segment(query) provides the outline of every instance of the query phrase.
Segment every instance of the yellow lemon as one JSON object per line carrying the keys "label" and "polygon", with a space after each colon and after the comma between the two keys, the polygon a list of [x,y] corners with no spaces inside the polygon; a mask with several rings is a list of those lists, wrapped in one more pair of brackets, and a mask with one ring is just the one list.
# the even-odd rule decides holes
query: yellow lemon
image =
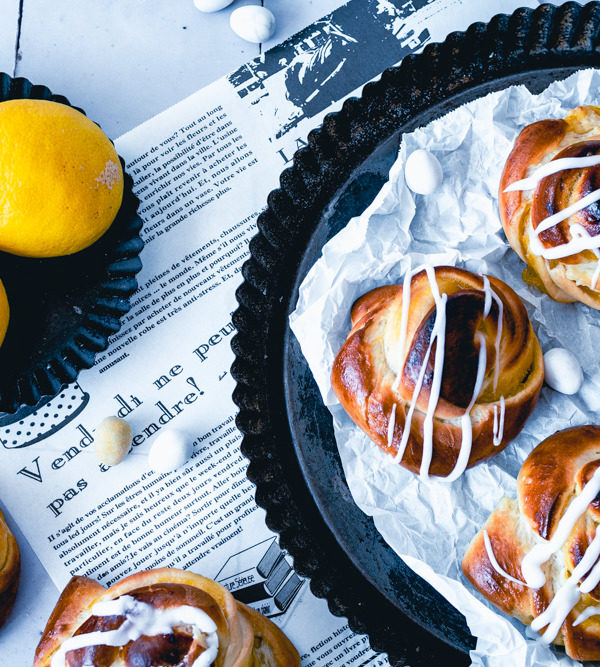
{"label": "yellow lemon", "polygon": [[0,279],[0,345],[2,345],[8,326],[9,318],[9,306],[7,297],[5,289],[3,284]]}
{"label": "yellow lemon", "polygon": [[71,254],[92,245],[109,228],[119,209],[123,194],[123,172],[116,152],[110,141],[98,126],[81,113],[63,104],[40,100],[13,100],[0,103],[0,250],[26,257],[48,257]]}

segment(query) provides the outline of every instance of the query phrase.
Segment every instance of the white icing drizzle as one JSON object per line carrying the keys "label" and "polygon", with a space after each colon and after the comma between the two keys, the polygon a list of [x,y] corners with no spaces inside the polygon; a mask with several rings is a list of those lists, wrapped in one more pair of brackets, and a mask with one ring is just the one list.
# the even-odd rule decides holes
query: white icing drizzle
{"label": "white icing drizzle", "polygon": [[[531,628],[535,631],[540,631],[544,626],[548,626],[542,637],[543,641],[549,643],[554,640],[567,616],[579,600],[581,593],[589,593],[595,586],[600,579],[600,562],[596,564],[600,551],[600,532],[599,530],[585,552],[582,559],[574,569],[570,577],[556,593],[546,609],[532,621]],[[578,585],[579,580],[589,572],[591,567],[591,572],[582,584]]]}
{"label": "white icing drizzle", "polygon": [[417,398],[422,386],[427,362],[429,358],[431,349],[431,340],[418,376],[405,419],[404,428],[398,449],[394,458],[394,462],[398,462],[402,460],[408,441],[413,416],[416,405]]}
{"label": "white icing drizzle", "polygon": [[585,208],[586,208],[600,199],[600,188],[589,193],[573,204],[542,220],[538,225],[535,231],[537,235],[544,231],[545,231],[565,220],[575,213]]}
{"label": "white icing drizzle", "polygon": [[495,343],[495,362],[493,384],[494,393],[497,389],[500,367],[500,347],[503,325],[503,302],[491,287],[488,277],[482,275],[483,283],[483,289],[485,297],[484,306],[484,318],[488,316],[491,309],[492,298],[498,308],[498,322]]}
{"label": "white icing drizzle", "polygon": [[[521,569],[525,581],[521,582],[508,575],[497,563],[486,530],[483,531],[484,544],[492,567],[509,580],[537,590],[546,583],[546,578],[540,566],[562,548],[573,529],[574,525],[600,491],[600,469],[598,467],[579,495],[572,500],[561,518],[551,539],[535,545],[521,560]],[[600,529],[595,536],[569,578],[555,594],[547,608],[531,622],[531,628],[536,632],[547,626],[542,638],[546,642],[550,643],[554,640],[567,616],[580,599],[581,593],[590,593],[600,582],[600,561],[597,562],[600,555]],[[576,620],[575,625],[600,612],[600,608],[594,607],[591,613],[583,612]],[[587,574],[581,585],[577,583]]]}
{"label": "white icing drizzle", "polygon": [[[570,230],[575,238],[593,238],[586,229],[586,228],[578,223],[574,223],[570,226]],[[592,247],[592,251],[598,259],[600,257],[600,252],[596,249]]]}
{"label": "white icing drizzle", "polygon": [[590,286],[593,290],[597,289],[597,284],[598,280],[600,277],[600,259],[599,259],[595,270],[591,280]]}
{"label": "white icing drizzle", "polygon": [[503,324],[503,302],[492,289],[492,297],[496,303],[499,311],[498,318],[497,331],[495,341],[495,365],[493,387],[494,393],[497,389],[497,387],[500,369],[500,346]]}
{"label": "white icing drizzle", "polygon": [[[400,329],[400,334],[398,348],[400,356],[402,356],[406,340],[408,321],[408,317],[411,294],[411,283],[413,276],[423,267],[420,267],[414,271],[411,271],[411,261],[409,257],[408,267],[404,278],[402,296],[403,300],[402,305]],[[401,369],[397,368],[397,376],[392,386],[393,391],[397,391],[402,376]]]}
{"label": "white icing drizzle", "polygon": [[[588,194],[578,201],[562,210],[542,220],[535,230],[531,229],[529,234],[530,240],[530,248],[533,253],[548,260],[560,259],[580,252],[584,250],[593,250],[598,257],[596,250],[600,247],[600,235],[593,237],[581,226],[574,224],[569,227],[573,237],[569,242],[550,248],[545,248],[539,239],[539,234],[567,219],[575,213],[587,207],[600,200],[600,188]],[[591,167],[600,164],[600,156],[590,156],[575,158],[563,158],[551,161],[541,167],[530,177],[515,182],[506,187],[505,192],[531,190],[543,178],[562,170]],[[594,289],[600,275],[600,262],[592,278],[591,287]],[[583,231],[582,233],[576,234],[576,228]]]}
{"label": "white icing drizzle", "polygon": [[125,620],[116,630],[96,631],[71,637],[64,642],[52,657],[51,667],[66,667],[66,652],[87,647],[101,645],[117,647],[136,640],[143,635],[152,636],[163,634],[171,634],[174,626],[190,625],[205,635],[206,648],[194,662],[192,667],[210,667],[218,655],[218,640],[216,623],[200,608],[185,605],[163,609],[157,609],[151,605],[137,600],[130,596],[124,595],[116,599],[97,602],[91,609],[91,616],[124,616]]}
{"label": "white icing drizzle", "polygon": [[[579,587],[582,593],[589,593],[597,586],[600,581],[600,563],[596,563],[596,564],[591,571],[587,576],[584,582]],[[600,547],[593,550],[593,554],[592,555],[594,559],[597,559],[600,554]],[[588,551],[590,548],[588,546]]]}
{"label": "white icing drizzle", "polygon": [[439,400],[444,362],[445,347],[446,311],[447,294],[440,295],[433,266],[426,266],[425,268],[436,307],[436,315],[428,349],[427,358],[422,362],[425,369],[434,340],[437,340],[436,350],[434,360],[434,368],[429,400],[423,424],[423,447],[420,471],[420,476],[422,480],[428,479],[428,473],[432,457],[433,447],[433,420],[435,409]]}
{"label": "white icing drizzle", "polygon": [[528,587],[526,583],[515,578],[508,574],[499,564],[495,556],[487,531],[484,528],[483,535],[484,545],[491,565],[497,572],[505,578],[512,582],[523,586]]}
{"label": "white icing drizzle", "polygon": [[[402,321],[404,321],[404,306],[410,299],[410,281],[414,275],[422,270],[426,271],[436,306],[436,317],[426,353],[415,385],[406,417],[401,439],[398,449],[394,458],[394,463],[402,460],[409,438],[412,420],[417,401],[424,379],[426,368],[434,341],[438,336],[439,329],[442,328],[442,335],[438,342],[434,364],[434,376],[428,404],[428,415],[431,407],[432,417],[439,398],[439,388],[432,407],[432,398],[434,398],[434,385],[437,378],[441,384],[441,370],[443,366],[443,361],[445,345],[445,306],[447,298],[446,294],[440,296],[433,267],[427,266],[421,266],[405,276],[403,291],[403,304]],[[423,452],[421,467],[421,475],[426,478],[431,459],[433,429],[428,430],[424,424]],[[400,336],[405,338],[408,318],[408,305],[406,305],[406,325]],[[426,447],[429,451],[425,468]],[[409,287],[408,291],[404,293],[407,283],[407,275]],[[441,369],[437,365],[441,359]],[[397,369],[400,376],[401,369]],[[404,300],[408,294],[408,300]],[[398,382],[397,378],[393,386]],[[429,436],[429,442],[425,442]]]}
{"label": "white icing drizzle", "polygon": [[483,317],[487,318],[491,309],[492,301],[492,291],[488,276],[483,274],[482,279],[483,283],[484,299],[484,306]]}
{"label": "white icing drizzle", "polygon": [[566,541],[579,517],[584,513],[589,505],[600,491],[600,468],[597,468],[592,476],[579,495],[572,500],[567,509],[559,521],[551,539],[535,545],[524,557],[521,564],[522,573],[527,584],[535,588],[540,588],[545,584],[546,578],[540,566],[561,548]]}
{"label": "white icing drizzle", "polygon": [[472,425],[470,417],[470,412],[481,390],[485,374],[487,359],[487,354],[486,341],[484,336],[481,332],[477,332],[476,337],[480,345],[478,359],[478,365],[475,384],[471,400],[461,418],[461,429],[462,433],[461,446],[454,468],[451,473],[441,480],[445,482],[451,482],[455,480],[463,473],[467,466],[472,447]]}
{"label": "white icing drizzle", "polygon": [[530,247],[533,253],[546,259],[559,259],[582,252],[584,250],[594,250],[600,247],[600,235],[593,237],[589,235],[585,236],[576,236],[566,243],[555,247],[547,248],[543,246],[534,230],[530,230]]}
{"label": "white icing drizzle", "polygon": [[[403,351],[406,339],[410,298],[411,280],[421,269],[426,271],[436,309],[435,319],[428,346],[413,391],[399,445],[393,462],[401,462],[408,443],[412,421],[418,398],[423,385],[426,369],[434,342],[437,340],[432,381],[428,403],[423,425],[423,444],[420,474],[421,479],[427,480],[433,452],[433,421],[435,410],[439,401],[445,352],[446,304],[448,295],[440,294],[433,266],[424,265],[411,272],[410,267],[403,280],[403,297],[399,343],[400,355]],[[463,473],[467,466],[472,447],[472,426],[470,414],[483,385],[487,360],[487,350],[485,338],[481,332],[477,332],[476,337],[479,342],[478,366],[474,388],[471,400],[461,419],[461,445],[455,465],[451,473],[442,480],[449,483],[455,480]],[[487,276],[483,276],[483,290],[485,295],[484,310],[484,317],[488,316],[491,309],[492,299],[496,302],[499,310],[498,325],[495,343],[496,355],[494,377],[494,390],[496,389],[499,372],[499,356],[503,317],[503,303],[491,287]],[[394,404],[388,421],[387,440],[388,447],[392,446],[395,424],[396,404]],[[503,432],[504,420],[504,398],[501,396],[501,412],[500,431]],[[401,379],[401,369],[397,368],[397,376],[391,388],[395,391]],[[495,424],[494,433],[498,433],[498,428]]]}
{"label": "white icing drizzle", "polygon": [[395,417],[397,406],[396,402],[393,404],[388,424],[387,439],[387,443],[388,447],[392,446],[394,434],[395,424]]}
{"label": "white icing drizzle", "polygon": [[[407,270],[403,282],[403,289],[402,293],[403,299],[402,304],[400,328],[400,335],[398,345],[399,354],[401,359],[403,354],[406,339],[408,324],[408,318],[411,290],[411,282],[413,277],[421,268],[411,271],[411,260],[409,256]],[[394,433],[397,404],[394,403],[388,425],[387,441],[388,447],[392,446]],[[401,368],[398,368],[396,377],[392,385],[392,392],[396,392],[402,378]],[[398,459],[398,451],[395,456],[393,461],[398,461],[402,458],[406,445],[407,439],[402,450],[402,454]]]}
{"label": "white icing drizzle", "polygon": [[574,622],[573,621],[573,626],[576,626],[583,622],[589,618],[595,615],[600,615],[600,606],[592,606],[587,608],[580,614],[578,616]]}
{"label": "white icing drizzle", "polygon": [[503,437],[504,432],[505,410],[505,401],[504,396],[500,396],[500,416],[498,421],[498,406],[496,403],[494,406],[493,438],[493,445],[497,447],[501,444]]}
{"label": "white icing drizzle", "polygon": [[550,161],[536,170],[531,176],[521,180],[516,181],[505,188],[504,192],[520,191],[533,189],[539,181],[548,176],[563,170],[591,167],[600,164],[600,156],[587,156],[589,157],[569,158],[562,158]]}
{"label": "white icing drizzle", "polygon": [[[600,277],[600,252],[595,248],[591,248],[592,252],[593,252],[597,259],[597,265],[591,280],[590,285],[591,289],[595,289],[597,282]],[[576,222],[570,226],[571,233],[575,236],[583,238],[585,237],[589,238],[593,238],[586,229],[586,228]]]}

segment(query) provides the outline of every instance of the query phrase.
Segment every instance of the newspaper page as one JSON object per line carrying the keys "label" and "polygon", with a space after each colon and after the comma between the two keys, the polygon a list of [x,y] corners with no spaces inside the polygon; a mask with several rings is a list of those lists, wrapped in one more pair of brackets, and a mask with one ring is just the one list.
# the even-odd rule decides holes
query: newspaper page
{"label": "newspaper page", "polygon": [[[433,39],[442,39],[447,32],[524,4],[505,0],[486,3],[485,10],[462,0],[353,0],[282,44],[121,137],[115,143],[134,181],[144,225],[143,267],[129,313],[122,318],[122,327],[96,363],[58,396],[40,406],[0,419],[3,500],[58,588],[62,589],[72,574],[89,575],[106,586],[135,571],[167,565],[199,572],[224,584],[236,597],[276,620],[298,648],[304,666],[338,664],[387,665],[387,658],[370,651],[367,638],[353,635],[344,620],[331,616],[324,601],[315,598],[265,523],[264,512],[255,503],[253,486],[246,477],[247,460],[240,454],[231,376],[234,294],[256,220],[281,172],[312,128],[362,84]],[[132,450],[123,463],[111,468],[98,462],[93,449],[96,427],[109,414],[127,419],[133,430]],[[167,429],[178,429],[194,444],[192,458],[177,471],[161,474],[150,469],[147,454],[156,438]]]}

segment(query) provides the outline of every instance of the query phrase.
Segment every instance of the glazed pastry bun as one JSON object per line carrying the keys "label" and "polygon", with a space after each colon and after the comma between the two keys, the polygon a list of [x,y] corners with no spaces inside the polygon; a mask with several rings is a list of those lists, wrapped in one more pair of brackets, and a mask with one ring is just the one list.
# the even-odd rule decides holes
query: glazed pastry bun
{"label": "glazed pastry bun", "polygon": [[0,512],[0,626],[5,622],[12,607],[16,596],[20,573],[20,552],[16,540],[7,525],[1,510]]}
{"label": "glazed pastry bun", "polygon": [[254,610],[236,601],[226,589],[212,580],[183,570],[163,568],[133,574],[107,589],[87,577],[73,577],[62,593],[49,620],[35,654],[34,667],[123,667],[181,665],[188,667],[208,667],[213,664],[219,667],[300,667],[299,655],[291,643],[276,625]]}
{"label": "glazed pastry bun", "polygon": [[501,451],[519,432],[536,403],[543,381],[543,356],[523,304],[513,290],[500,280],[448,266],[428,267],[408,273],[402,285],[390,285],[374,289],[357,300],[351,309],[351,330],[335,359],[331,376],[332,386],[340,402],[354,422],[383,450],[411,471],[442,476],[452,481],[467,468]]}
{"label": "glazed pastry bun", "polygon": [[600,107],[584,106],[570,111],[564,119],[538,121],[524,128],[518,137],[505,165],[500,184],[499,199],[500,216],[509,243],[528,266],[524,273],[525,281],[536,286],[558,301],[567,302],[579,301],[600,310],[600,143]]}
{"label": "glazed pastry bun", "polygon": [[600,530],[600,426],[583,426],[560,431],[545,440],[534,449],[524,462],[517,479],[518,498],[502,500],[471,544],[462,562],[464,573],[477,590],[496,606],[541,633],[544,641],[564,645],[568,655],[575,660],[600,660]]}

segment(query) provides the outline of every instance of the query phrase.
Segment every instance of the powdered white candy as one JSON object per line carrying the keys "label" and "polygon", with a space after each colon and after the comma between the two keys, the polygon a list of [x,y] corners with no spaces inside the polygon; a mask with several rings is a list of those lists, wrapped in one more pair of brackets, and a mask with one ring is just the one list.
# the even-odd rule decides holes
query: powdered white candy
{"label": "powdered white candy", "polygon": [[233,11],[230,17],[230,27],[238,36],[247,41],[255,43],[260,43],[266,41],[272,37],[275,31],[275,18],[271,11],[263,7],[253,5],[241,7]]}
{"label": "powdered white candy", "polygon": [[218,11],[232,4],[233,0],[194,0],[194,4],[196,8],[200,11],[209,13]]}
{"label": "powdered white candy", "polygon": [[417,149],[408,156],[405,167],[405,180],[408,186],[413,192],[426,195],[434,192],[441,185],[443,178],[442,168],[438,160],[433,154],[426,150],[422,149]]}
{"label": "powdered white candy", "polygon": [[553,389],[564,394],[571,395],[578,392],[583,382],[583,374],[581,366],[578,360],[569,350],[562,348],[554,348],[549,350],[544,354],[545,374],[545,382]]}
{"label": "powdered white candy", "polygon": [[175,429],[168,429],[162,431],[157,437],[151,448],[148,456],[150,467],[155,471],[161,473],[173,471],[185,464],[193,453],[193,444],[187,435]]}
{"label": "powdered white candy", "polygon": [[130,448],[132,440],[132,431],[130,425],[123,419],[117,417],[111,416],[102,421],[96,429],[95,434],[95,451],[98,458],[102,463],[112,466],[121,462],[127,454]]}

